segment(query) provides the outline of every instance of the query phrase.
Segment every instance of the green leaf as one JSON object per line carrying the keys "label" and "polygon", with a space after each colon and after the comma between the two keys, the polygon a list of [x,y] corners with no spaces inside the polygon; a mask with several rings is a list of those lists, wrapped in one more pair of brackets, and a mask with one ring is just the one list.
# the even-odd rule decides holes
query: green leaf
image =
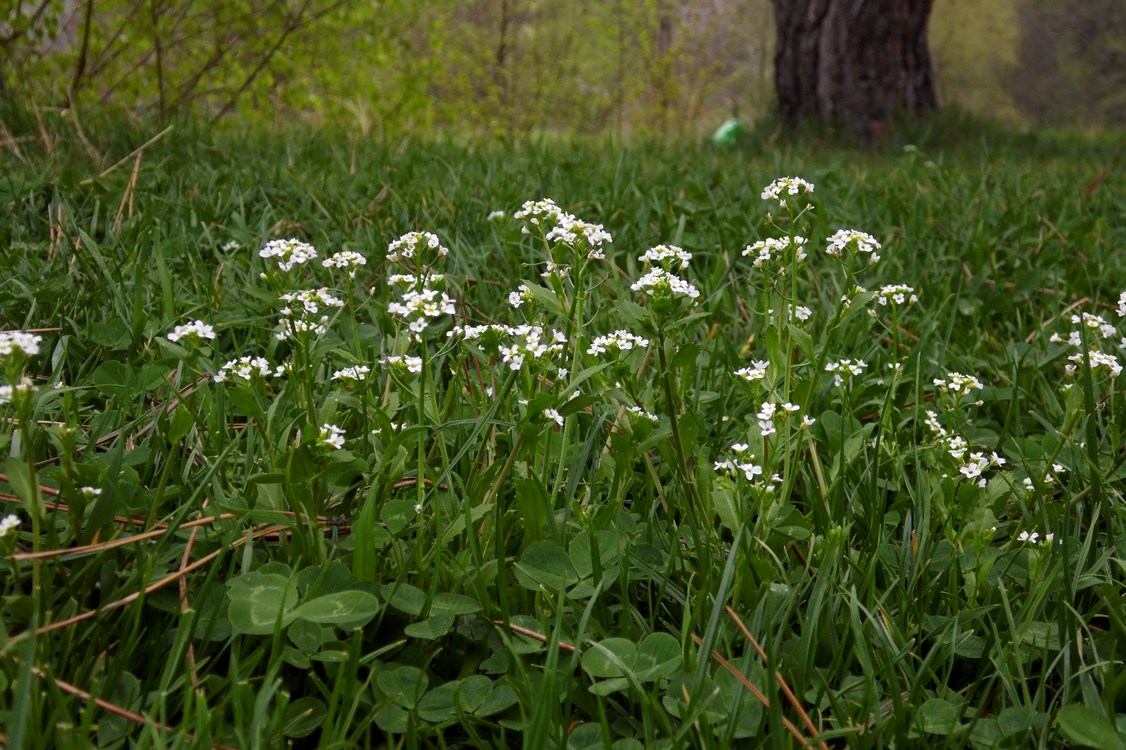
{"label": "green leaf", "polygon": [[381,512],[380,517],[392,534],[398,534],[405,530],[418,519],[418,512],[415,508],[415,501],[397,499],[386,502]]}
{"label": "green leaf", "polygon": [[251,635],[266,635],[285,627],[292,619],[292,610],[297,605],[298,594],[294,583],[286,576],[270,573],[250,572],[228,582],[228,596],[230,600],[228,616],[234,632]]}
{"label": "green leaf", "polygon": [[680,667],[682,661],[680,644],[672,635],[662,632],[647,635],[637,647],[632,667],[637,680],[641,682],[650,682],[670,676]]}
{"label": "green leaf", "polygon": [[519,582],[528,589],[537,590],[542,586],[551,591],[561,591],[578,582],[579,576],[562,544],[553,540],[544,540],[532,544],[524,551],[520,562],[516,564],[516,576]]}
{"label": "green leaf", "polygon": [[363,591],[342,591],[313,598],[297,607],[291,613],[292,617],[319,624],[330,624],[345,628],[351,628],[363,626],[373,618],[380,610],[379,600],[371,594]]}
{"label": "green leaf", "polygon": [[636,645],[629,639],[621,638],[611,638],[598,642],[591,643],[591,648],[582,655],[581,666],[591,677],[600,678],[613,678],[622,677],[631,671],[637,649]]}
{"label": "green leaf", "polygon": [[404,628],[404,632],[408,637],[426,640],[434,640],[446,634],[452,628],[455,618],[452,614],[438,614],[430,617],[422,621],[408,625]]}
{"label": "green leaf", "polygon": [[388,603],[397,610],[415,616],[421,615],[426,605],[426,593],[417,587],[410,584],[403,583],[385,587],[383,596],[388,596],[388,591],[390,591]]}
{"label": "green leaf", "polygon": [[398,705],[406,709],[410,710],[416,707],[426,691],[428,683],[428,676],[421,670],[412,666],[400,666],[377,673],[376,683],[379,688]]}
{"label": "green leaf", "polygon": [[450,721],[457,717],[456,697],[461,681],[455,680],[443,684],[427,692],[418,705],[419,716],[426,721],[433,724],[438,724]]}
{"label": "green leaf", "polygon": [[957,706],[941,698],[930,698],[917,708],[915,715],[915,720],[920,730],[928,734],[945,735],[951,734],[958,725],[962,710]]}
{"label": "green leaf", "polygon": [[1086,747],[1098,748],[1100,750],[1122,750],[1126,747],[1111,721],[1101,712],[1084,705],[1068,705],[1060,710],[1056,718],[1056,725],[1067,740],[1072,743]]}
{"label": "green leaf", "polygon": [[307,696],[296,700],[286,706],[284,714],[284,730],[286,737],[296,739],[304,738],[313,733],[323,721],[327,713],[327,707],[320,699]]}
{"label": "green leaf", "polygon": [[438,614],[464,615],[473,614],[482,610],[482,605],[475,599],[464,595],[449,593],[440,593],[434,596],[429,612],[431,616]]}

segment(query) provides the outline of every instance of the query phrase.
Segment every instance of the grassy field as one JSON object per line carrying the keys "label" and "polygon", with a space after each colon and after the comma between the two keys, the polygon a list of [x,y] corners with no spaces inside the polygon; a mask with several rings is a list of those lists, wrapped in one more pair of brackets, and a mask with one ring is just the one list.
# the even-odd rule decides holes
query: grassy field
{"label": "grassy field", "polygon": [[84,139],[51,122],[14,131],[0,158],[0,368],[2,567],[0,578],[0,739],[12,748],[131,747],[679,748],[772,747],[1122,747],[1126,732],[1126,526],[1120,348],[1126,331],[1126,179],[1113,142],[945,126],[866,153],[755,135],[733,151],[688,144],[361,142],[344,134],[204,133],[182,124],[136,153],[152,134],[110,129]]}

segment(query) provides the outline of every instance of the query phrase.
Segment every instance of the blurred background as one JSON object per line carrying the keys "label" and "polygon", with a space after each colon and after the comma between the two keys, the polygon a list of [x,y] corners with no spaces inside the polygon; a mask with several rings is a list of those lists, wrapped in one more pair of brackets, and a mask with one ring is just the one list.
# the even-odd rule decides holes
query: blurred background
{"label": "blurred background", "polygon": [[[68,108],[124,113],[142,124],[188,113],[208,119],[335,126],[355,132],[386,136],[451,132],[475,135],[532,133],[691,136],[707,133],[732,114],[749,123],[773,112],[774,15],[769,0],[391,0],[382,2],[267,0],[0,0],[0,96],[23,111],[46,112]],[[1056,126],[1095,130],[1126,125],[1126,0],[935,0],[928,30],[941,103],[1018,126]]]}

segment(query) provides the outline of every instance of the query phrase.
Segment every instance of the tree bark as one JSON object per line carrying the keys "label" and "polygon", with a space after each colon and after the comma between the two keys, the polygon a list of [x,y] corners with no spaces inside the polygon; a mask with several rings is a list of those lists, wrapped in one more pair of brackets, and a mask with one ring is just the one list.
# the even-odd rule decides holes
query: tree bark
{"label": "tree bark", "polygon": [[775,81],[780,117],[788,124],[808,117],[864,132],[870,137],[880,134],[895,114],[922,115],[937,108],[932,64],[927,44],[927,24],[934,0],[772,0],[776,16],[777,44],[775,59]]}

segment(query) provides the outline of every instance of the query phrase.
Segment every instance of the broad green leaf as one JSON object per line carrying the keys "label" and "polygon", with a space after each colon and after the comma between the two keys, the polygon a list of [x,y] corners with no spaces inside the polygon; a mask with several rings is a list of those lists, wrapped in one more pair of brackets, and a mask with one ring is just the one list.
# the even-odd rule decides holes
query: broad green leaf
{"label": "broad green leaf", "polygon": [[530,545],[524,552],[520,561],[516,566],[516,576],[519,582],[528,589],[537,590],[542,586],[551,591],[559,591],[564,590],[578,581],[579,577],[564,547],[559,542],[552,540],[544,540]]}
{"label": "broad green leaf", "polygon": [[650,682],[670,676],[681,666],[682,660],[680,644],[672,635],[662,632],[647,635],[638,646],[633,661],[632,668],[637,680],[643,682]]}
{"label": "broad green leaf", "polygon": [[439,614],[409,625],[404,628],[404,634],[410,637],[425,640],[434,640],[446,634],[452,627],[455,619],[453,614]]}
{"label": "broad green leaf", "polygon": [[306,737],[313,733],[321,724],[327,713],[327,708],[321,700],[315,697],[307,696],[298,699],[287,705],[284,712],[284,731],[287,738],[298,739]]}
{"label": "broad green leaf", "polygon": [[345,628],[359,627],[367,623],[379,612],[380,606],[376,597],[364,591],[342,591],[313,598],[297,607],[291,613],[292,617],[319,624],[330,624]]}
{"label": "broad green leaf", "polygon": [[1076,704],[1063,707],[1056,716],[1056,724],[1065,738],[1071,743],[1100,750],[1122,750],[1126,747],[1114,726],[1106,715],[1085,705]]}
{"label": "broad green leaf", "polygon": [[428,683],[428,676],[421,670],[412,666],[392,667],[376,674],[376,683],[379,688],[398,705],[409,710],[416,707],[426,691]]}
{"label": "broad green leaf", "polygon": [[946,735],[951,734],[958,725],[962,710],[957,706],[941,698],[930,698],[917,708],[915,712],[915,720],[919,729],[927,734]]}
{"label": "broad green leaf", "polygon": [[438,593],[433,599],[429,612],[431,616],[439,614],[464,615],[472,614],[481,611],[482,607],[477,600],[464,595],[449,593]]}
{"label": "broad green leaf", "polygon": [[298,593],[290,578],[282,575],[255,571],[243,575],[227,583],[230,602],[228,609],[228,617],[234,632],[252,635],[272,634],[276,629],[283,628],[292,620],[292,611],[298,601]]}
{"label": "broad green leaf", "polygon": [[386,502],[380,514],[381,519],[393,535],[401,533],[417,520],[419,515],[414,501],[399,499]]}
{"label": "broad green leaf", "polygon": [[417,587],[410,584],[403,583],[385,586],[381,595],[389,597],[388,603],[397,610],[415,616],[421,615],[426,605],[426,593]]}
{"label": "broad green leaf", "polygon": [[419,702],[418,707],[419,716],[426,721],[433,724],[439,724],[452,720],[457,717],[456,697],[460,686],[460,681],[456,680],[442,684],[428,692]]}
{"label": "broad green leaf", "polygon": [[623,638],[610,638],[599,642],[591,643],[591,647],[582,655],[581,664],[583,668],[591,677],[602,678],[624,677],[632,668],[637,647],[631,640]]}

